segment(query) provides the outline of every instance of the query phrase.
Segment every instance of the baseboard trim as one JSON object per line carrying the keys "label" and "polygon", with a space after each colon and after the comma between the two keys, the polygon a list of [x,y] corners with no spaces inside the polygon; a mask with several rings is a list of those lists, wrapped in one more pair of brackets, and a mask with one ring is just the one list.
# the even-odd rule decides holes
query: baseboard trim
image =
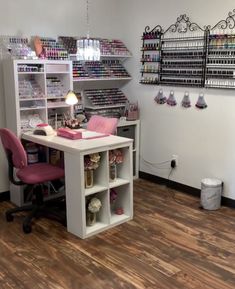
{"label": "baseboard trim", "polygon": [[[159,184],[163,184],[173,189],[195,196],[199,198],[200,196],[200,189],[194,188],[177,182],[170,180],[157,176],[153,175],[140,171],[139,173],[139,177],[146,180]],[[221,204],[228,207],[235,208],[235,200],[222,196]]]}
{"label": "baseboard trim", "polygon": [[0,195],[0,201],[6,201],[10,200],[10,191],[4,191],[6,192],[1,192]]}

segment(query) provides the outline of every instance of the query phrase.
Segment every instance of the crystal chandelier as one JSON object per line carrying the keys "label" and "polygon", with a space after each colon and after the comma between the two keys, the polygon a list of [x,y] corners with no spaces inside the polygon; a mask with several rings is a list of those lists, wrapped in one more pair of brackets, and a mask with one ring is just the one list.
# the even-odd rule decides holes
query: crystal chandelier
{"label": "crystal chandelier", "polygon": [[77,60],[86,61],[99,61],[100,59],[100,43],[98,39],[94,39],[90,38],[89,34],[89,19],[89,0],[86,0],[86,14],[87,34],[86,38],[78,39],[77,42],[77,55],[76,53]]}

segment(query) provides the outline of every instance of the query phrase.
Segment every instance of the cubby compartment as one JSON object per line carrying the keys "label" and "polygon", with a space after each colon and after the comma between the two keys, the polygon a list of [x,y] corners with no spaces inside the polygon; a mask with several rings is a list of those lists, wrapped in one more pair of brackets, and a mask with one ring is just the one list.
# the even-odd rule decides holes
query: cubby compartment
{"label": "cubby compartment", "polygon": [[27,99],[44,98],[45,96],[45,92],[44,75],[42,74],[37,75],[30,73],[32,74],[19,74],[18,77],[18,92],[19,98],[20,100]]}
{"label": "cubby compartment", "polygon": [[135,136],[136,138],[135,133],[136,135],[135,129],[135,125],[128,125],[126,126],[122,126],[117,128],[117,135],[128,138],[133,139],[133,150],[135,149],[136,143]]}
{"label": "cubby compartment", "polygon": [[130,156],[129,147],[125,147],[116,149],[109,151],[109,187],[111,188],[125,184],[129,182],[130,178],[130,174],[132,174],[132,171],[130,171],[130,167],[131,163]]}
{"label": "cubby compartment", "polygon": [[86,223],[86,234],[87,236],[93,233],[96,233],[108,226],[110,222],[109,215],[109,201],[108,190],[103,190],[105,191],[99,192],[100,193],[90,195],[85,198]]}
{"label": "cubby compartment", "polygon": [[108,168],[107,159],[107,153],[106,151],[104,152],[93,153],[85,155],[83,160],[84,166],[84,181],[85,195],[87,196],[104,190],[108,188],[108,181],[107,166]]}
{"label": "cubby compartment", "polygon": [[42,64],[18,64],[17,66],[17,70],[19,74],[25,74],[30,73],[30,74],[34,73],[37,74],[41,74],[39,73],[43,74],[44,70],[44,65]]}
{"label": "cubby compartment", "polygon": [[27,100],[23,99],[25,100],[20,100],[20,110],[35,109],[46,108],[46,104],[45,99],[35,99]]}
{"label": "cubby compartment", "polygon": [[110,209],[110,216],[111,216],[110,220],[110,224],[114,224],[127,220],[127,219],[132,217],[132,199],[131,188],[131,184],[126,184],[110,189],[109,197]]}
{"label": "cubby compartment", "polygon": [[47,98],[50,98],[65,97],[71,86],[70,83],[69,78],[70,80],[70,75],[68,74],[53,74],[49,73],[46,77],[46,88]]}
{"label": "cubby compartment", "polygon": [[36,109],[30,108],[22,108],[20,111],[20,124],[19,122],[21,132],[34,129],[39,123],[45,123],[47,119],[47,113],[46,108],[40,108]]}
{"label": "cubby compartment", "polygon": [[49,63],[45,65],[46,71],[46,73],[70,73],[70,65],[65,63],[49,64]]}
{"label": "cubby compartment", "polygon": [[52,126],[55,130],[56,129],[62,126],[63,126],[63,122],[65,117],[70,117],[71,113],[71,109],[70,106],[69,106],[64,103],[64,105],[60,105],[56,103],[49,104],[49,106],[47,102],[48,112],[48,124]]}

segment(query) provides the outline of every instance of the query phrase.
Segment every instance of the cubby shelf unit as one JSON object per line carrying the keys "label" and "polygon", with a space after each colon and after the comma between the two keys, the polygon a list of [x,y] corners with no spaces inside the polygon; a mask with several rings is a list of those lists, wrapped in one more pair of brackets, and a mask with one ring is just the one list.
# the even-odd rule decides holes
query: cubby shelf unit
{"label": "cubby shelf unit", "polygon": [[[51,118],[56,114],[59,116],[65,113],[70,114],[72,113],[71,106],[66,105],[64,101],[68,90],[73,90],[72,71],[72,61],[54,60],[23,60],[5,59],[3,62],[4,86],[5,92],[6,124],[7,128],[11,129],[19,138],[23,132],[33,130],[36,124],[34,119],[37,114],[41,122],[48,123],[54,126],[55,124],[55,118]],[[12,184],[10,186],[10,198],[12,202],[18,206],[22,206],[26,204],[30,203],[32,197],[23,186],[16,186]],[[50,189],[50,185],[48,185],[48,195],[44,197],[46,200],[61,196],[65,192],[55,192]],[[56,89],[53,83],[60,84],[60,89]],[[20,70],[33,70],[37,69],[39,71],[22,71]],[[50,81],[52,82],[52,87],[48,86]]]}

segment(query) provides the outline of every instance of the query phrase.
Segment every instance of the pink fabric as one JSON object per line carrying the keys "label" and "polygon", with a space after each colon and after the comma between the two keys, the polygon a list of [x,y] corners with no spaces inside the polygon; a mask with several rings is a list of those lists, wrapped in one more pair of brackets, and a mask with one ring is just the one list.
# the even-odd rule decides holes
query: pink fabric
{"label": "pink fabric", "polygon": [[104,117],[97,115],[95,115],[91,117],[87,125],[87,130],[94,131],[106,134],[115,134],[118,123],[118,119],[116,118],[110,118]]}
{"label": "pink fabric", "polygon": [[62,168],[58,167],[45,163],[38,163],[36,164],[30,165],[21,169],[20,168],[17,172],[17,177],[25,183],[28,184],[37,184],[58,179],[64,177],[64,171]]}
{"label": "pink fabric", "polygon": [[9,150],[12,154],[12,158],[14,167],[20,169],[25,167],[26,165],[27,167],[27,156],[22,144],[21,144],[20,140],[16,137],[14,133],[12,133],[9,129],[3,128],[1,129],[0,130],[0,135],[3,146],[6,152],[6,150]]}

